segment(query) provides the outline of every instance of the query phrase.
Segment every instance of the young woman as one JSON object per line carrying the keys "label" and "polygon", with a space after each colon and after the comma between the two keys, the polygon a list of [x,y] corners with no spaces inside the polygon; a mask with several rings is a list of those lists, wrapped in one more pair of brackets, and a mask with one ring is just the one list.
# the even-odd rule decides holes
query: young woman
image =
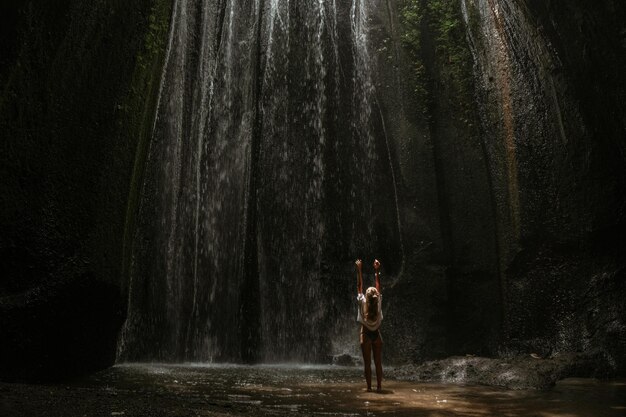
{"label": "young woman", "polygon": [[360,343],[364,361],[365,375],[367,386],[367,390],[371,392],[371,355],[373,351],[376,370],[377,386],[377,391],[381,392],[382,372],[382,365],[381,361],[382,349],[382,339],[379,330],[383,316],[381,307],[382,303],[382,298],[379,275],[380,261],[374,260],[375,278],[375,287],[369,287],[363,295],[362,263],[359,258],[355,263],[357,271],[358,285],[358,289],[357,301],[359,306],[357,320],[361,324],[360,337]]}

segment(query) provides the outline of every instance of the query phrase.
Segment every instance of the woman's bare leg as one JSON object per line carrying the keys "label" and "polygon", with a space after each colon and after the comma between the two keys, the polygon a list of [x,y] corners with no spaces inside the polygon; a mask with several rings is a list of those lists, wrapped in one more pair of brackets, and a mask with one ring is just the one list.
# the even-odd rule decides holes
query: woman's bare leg
{"label": "woman's bare leg", "polygon": [[[374,360],[376,369],[377,387],[377,391],[381,391],[382,378],[383,374],[382,367],[382,341],[379,336],[372,344],[373,349],[374,353]],[[371,376],[371,369],[370,374]]]}
{"label": "woman's bare leg", "polygon": [[365,376],[366,380],[367,386],[368,391],[371,391],[371,360],[372,344],[367,337],[361,334],[361,347],[363,356]]}

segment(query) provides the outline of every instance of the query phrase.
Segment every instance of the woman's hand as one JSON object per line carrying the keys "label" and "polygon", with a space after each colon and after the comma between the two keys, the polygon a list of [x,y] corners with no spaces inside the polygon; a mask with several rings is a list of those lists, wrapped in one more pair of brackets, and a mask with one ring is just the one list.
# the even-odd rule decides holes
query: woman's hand
{"label": "woman's hand", "polygon": [[376,258],[373,265],[374,266],[375,272],[375,286],[378,292],[380,293],[381,291],[380,280],[380,276],[379,269],[381,264],[380,263]]}
{"label": "woman's hand", "polygon": [[358,258],[355,262],[356,269],[360,272],[362,268],[362,261],[359,259]]}

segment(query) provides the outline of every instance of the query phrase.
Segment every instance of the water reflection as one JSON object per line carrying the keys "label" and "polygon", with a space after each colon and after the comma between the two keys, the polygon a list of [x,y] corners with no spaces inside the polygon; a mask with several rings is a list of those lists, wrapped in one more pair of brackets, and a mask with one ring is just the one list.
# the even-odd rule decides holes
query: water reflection
{"label": "water reflection", "polygon": [[570,379],[562,381],[551,391],[513,391],[490,387],[453,384],[432,384],[385,380],[383,393],[365,392],[361,368],[322,366],[275,365],[255,366],[189,364],[185,365],[136,364],[121,365],[69,384],[44,386],[0,383],[0,390],[6,399],[0,407],[0,415],[95,416],[123,415],[127,416],[232,416],[237,415],[262,416],[426,416],[430,417],[471,416],[610,417],[624,416],[626,409],[626,381],[601,381],[590,379]]}
{"label": "water reflection", "polygon": [[210,398],[216,404],[240,406],[242,411],[268,415],[281,415],[296,412],[300,415],[329,415],[352,416],[370,415],[425,416],[523,416],[534,415],[548,417],[623,416],[626,405],[626,383],[622,381],[605,382],[591,379],[570,379],[562,381],[551,391],[513,391],[490,387],[449,384],[433,384],[385,381],[383,393],[366,393],[360,368],[287,364],[254,366],[193,364],[185,365],[134,364],[121,365],[92,377],[88,382],[94,385],[115,383],[116,389],[148,389],[186,397]]}

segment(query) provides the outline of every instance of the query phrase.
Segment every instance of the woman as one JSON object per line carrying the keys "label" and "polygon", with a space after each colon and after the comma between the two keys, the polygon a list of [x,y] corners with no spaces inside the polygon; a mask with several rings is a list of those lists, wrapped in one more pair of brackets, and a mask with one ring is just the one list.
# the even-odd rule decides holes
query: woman
{"label": "woman", "polygon": [[367,390],[371,392],[371,353],[374,352],[374,361],[376,369],[377,385],[377,391],[381,392],[382,372],[382,365],[381,361],[382,349],[382,339],[379,330],[383,316],[381,307],[382,303],[382,295],[380,289],[379,271],[380,263],[378,260],[374,260],[375,278],[375,287],[369,287],[363,295],[362,263],[359,258],[355,263],[357,271],[358,285],[358,294],[357,299],[359,306],[357,320],[361,324],[360,337],[360,342],[363,356],[365,372],[365,376],[367,384]]}

